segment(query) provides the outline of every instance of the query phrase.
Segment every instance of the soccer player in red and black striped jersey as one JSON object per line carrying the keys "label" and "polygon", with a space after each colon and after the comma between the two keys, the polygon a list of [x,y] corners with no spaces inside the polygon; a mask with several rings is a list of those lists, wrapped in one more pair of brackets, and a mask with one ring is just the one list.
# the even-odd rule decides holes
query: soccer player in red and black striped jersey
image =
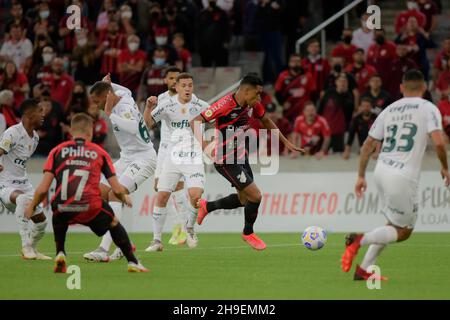
{"label": "soccer player in red and black striped jersey", "polygon": [[253,174],[248,159],[248,145],[244,143],[237,143],[245,136],[245,132],[250,126],[251,117],[259,119],[265,129],[274,130],[279,138],[289,150],[303,152],[304,150],[290,142],[278,129],[271,119],[265,114],[265,110],[260,101],[263,83],[261,79],[255,74],[248,74],[243,78],[237,91],[224,97],[205,110],[198,116],[191,120],[191,126],[197,139],[202,142],[202,148],[206,149],[207,143],[202,140],[200,127],[199,123],[215,121],[216,130],[215,145],[215,169],[236,188],[237,192],[219,200],[209,202],[203,199],[199,200],[199,208],[197,223],[201,224],[207,214],[217,209],[232,209],[244,206],[245,224],[242,237],[249,245],[258,250],[263,250],[267,245],[254,233],[253,226],[256,220],[261,199],[261,192],[253,180]]}
{"label": "soccer player in red and black striped jersey", "polygon": [[77,114],[72,118],[70,132],[74,140],[61,143],[52,150],[44,167],[44,176],[39,186],[36,190],[32,201],[26,211],[26,216],[31,215],[37,205],[43,201],[47,195],[53,179],[56,179],[56,190],[51,202],[53,214],[52,220],[56,247],[55,272],[66,273],[65,237],[70,224],[80,224],[88,226],[98,236],[102,236],[109,231],[115,244],[121,249],[128,261],[128,272],[148,272],[146,268],[142,266],[133,254],[133,249],[126,231],[117,219],[108,203],[101,198],[100,183],[101,173],[108,180],[115,195],[126,205],[131,206],[131,202],[126,194],[126,189],[118,181],[110,156],[99,146],[91,142],[93,134],[93,121],[91,117],[85,114]]}

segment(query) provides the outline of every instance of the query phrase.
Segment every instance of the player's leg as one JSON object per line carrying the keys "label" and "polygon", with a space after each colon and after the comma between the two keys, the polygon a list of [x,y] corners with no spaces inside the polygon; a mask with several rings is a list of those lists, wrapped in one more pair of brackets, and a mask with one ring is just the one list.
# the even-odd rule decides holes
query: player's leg
{"label": "player's leg", "polygon": [[67,215],[69,214],[58,213],[60,212],[53,212],[52,222],[53,230],[56,249],[56,255],[54,269],[54,273],[66,273],[66,267],[67,263],[66,262],[65,241],[68,228],[69,225]]}
{"label": "player's leg", "polygon": [[171,237],[169,241],[169,244],[177,245],[186,243],[186,229],[185,224],[187,213],[188,203],[187,205],[188,198],[186,192],[184,188],[184,181],[179,181],[174,192],[173,192],[169,201],[173,209],[174,217],[174,224]]}
{"label": "player's leg", "polygon": [[197,219],[198,210],[197,205],[198,201],[200,200],[203,193],[203,187],[196,186],[198,187],[188,187],[188,193],[189,197],[187,213],[186,227],[187,237],[187,243],[190,248],[195,248],[198,244],[198,238],[195,232],[194,226]]}

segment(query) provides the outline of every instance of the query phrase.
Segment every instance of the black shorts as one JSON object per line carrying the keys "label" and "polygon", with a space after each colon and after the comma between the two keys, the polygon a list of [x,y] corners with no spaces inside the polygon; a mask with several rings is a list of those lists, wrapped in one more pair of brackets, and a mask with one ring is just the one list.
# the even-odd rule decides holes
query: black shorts
{"label": "black shorts", "polygon": [[92,215],[92,219],[88,221],[84,219],[77,219],[79,215],[84,215],[87,213],[91,216],[91,212],[61,212],[55,211],[54,212],[52,221],[54,226],[56,224],[61,224],[68,225],[76,223],[81,224],[87,226],[98,236],[103,236],[110,229],[112,220],[114,219],[114,213],[108,202],[102,200],[102,206],[95,215]]}
{"label": "black shorts", "polygon": [[248,162],[243,163],[245,164],[213,164],[218,172],[231,183],[232,187],[234,187],[240,191],[249,185],[254,181],[253,177],[253,173],[250,166]]}

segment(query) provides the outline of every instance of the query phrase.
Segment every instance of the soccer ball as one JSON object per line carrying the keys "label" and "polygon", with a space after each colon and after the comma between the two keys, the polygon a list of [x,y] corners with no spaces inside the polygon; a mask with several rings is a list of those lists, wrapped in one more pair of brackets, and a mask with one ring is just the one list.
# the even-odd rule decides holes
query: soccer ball
{"label": "soccer ball", "polygon": [[302,242],[305,247],[311,250],[318,250],[322,248],[326,243],[327,239],[327,234],[325,230],[320,227],[314,226],[310,226],[304,231],[301,237]]}

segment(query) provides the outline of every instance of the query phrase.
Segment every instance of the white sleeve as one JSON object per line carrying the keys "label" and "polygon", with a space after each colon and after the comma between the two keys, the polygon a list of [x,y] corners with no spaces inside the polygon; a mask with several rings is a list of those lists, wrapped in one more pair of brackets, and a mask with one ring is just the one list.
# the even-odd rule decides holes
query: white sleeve
{"label": "white sleeve", "polygon": [[369,132],[369,136],[375,139],[380,141],[383,140],[384,136],[384,121],[386,112],[386,108],[384,111],[379,114],[372,126]]}
{"label": "white sleeve", "polygon": [[120,129],[127,132],[131,134],[137,134],[139,125],[138,120],[134,117],[132,113],[129,109],[129,102],[127,105],[126,101],[120,101],[122,104],[113,109],[113,111],[110,116],[111,121],[117,125]]}
{"label": "white sleeve", "polygon": [[165,114],[165,104],[163,103],[158,103],[156,107],[152,110],[151,115],[155,123],[159,122],[164,118]]}
{"label": "white sleeve", "polygon": [[[113,83],[111,83],[112,88],[114,92],[115,93],[121,96],[125,95],[132,96],[132,92],[127,88],[117,84]],[[124,92],[121,94],[119,93]]]}
{"label": "white sleeve", "polygon": [[15,142],[14,139],[16,135],[14,133],[12,128],[8,128],[2,135],[0,141],[0,148],[4,150],[6,152],[4,153],[9,153],[14,147],[15,146]]}
{"label": "white sleeve", "polygon": [[0,137],[3,134],[6,129],[6,123],[5,118],[2,113],[1,115],[0,113]]}
{"label": "white sleeve", "polygon": [[435,105],[430,103],[429,105],[430,107],[426,109],[426,119],[427,133],[430,133],[437,130],[442,130],[442,116],[439,110]]}

